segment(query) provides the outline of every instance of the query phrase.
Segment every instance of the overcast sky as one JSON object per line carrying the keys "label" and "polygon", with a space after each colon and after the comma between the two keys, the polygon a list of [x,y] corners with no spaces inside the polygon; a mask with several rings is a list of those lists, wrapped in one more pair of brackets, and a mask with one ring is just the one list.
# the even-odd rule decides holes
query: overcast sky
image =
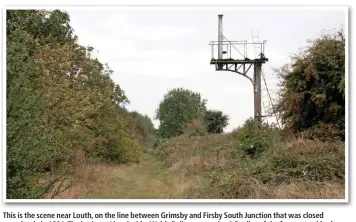
{"label": "overcast sky", "polygon": [[[245,78],[233,72],[218,72],[210,64],[211,54],[210,41],[217,41],[218,14],[224,14],[223,23],[224,35],[230,40],[245,40],[252,41],[252,34],[257,37],[257,31],[260,40],[267,40],[265,51],[265,55],[269,58],[269,62],[262,66],[269,89],[273,92],[277,92],[277,80],[271,68],[277,68],[290,61],[290,56],[300,48],[307,45],[307,39],[317,38],[324,30],[345,27],[346,10],[338,8],[277,8],[269,7],[263,8],[231,7],[227,8],[201,7],[180,7],[162,8],[153,7],[141,8],[137,7],[87,8],[83,7],[66,10],[70,14],[71,24],[79,38],[79,43],[86,46],[91,45],[96,49],[99,60],[103,63],[107,63],[114,71],[112,78],[126,93],[131,103],[127,108],[148,115],[153,119],[156,110],[163,97],[170,89],[181,87],[201,93],[202,97],[207,99],[207,109],[217,109],[222,111],[230,117],[229,125],[225,131],[230,131],[244,123],[246,119],[253,116],[253,91],[252,84]],[[268,99],[266,90],[263,86],[263,102],[268,106]],[[158,121],[153,120],[157,127]]]}

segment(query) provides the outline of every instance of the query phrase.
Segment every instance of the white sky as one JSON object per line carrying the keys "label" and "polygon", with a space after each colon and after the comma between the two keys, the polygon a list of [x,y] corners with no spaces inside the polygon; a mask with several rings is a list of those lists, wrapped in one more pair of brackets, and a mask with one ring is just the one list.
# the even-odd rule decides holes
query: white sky
{"label": "white sky", "polygon": [[[109,9],[97,8],[74,8],[65,11],[70,13],[71,24],[82,45],[91,45],[96,49],[99,60],[103,63],[108,63],[115,73],[112,78],[125,92],[131,103],[127,108],[147,115],[151,117],[157,127],[159,123],[153,117],[158,106],[163,97],[170,89],[181,87],[201,93],[202,97],[207,99],[207,108],[221,110],[230,117],[229,125],[225,131],[230,131],[242,124],[248,118],[253,116],[253,91],[252,84],[245,78],[233,72],[219,72],[210,64],[211,54],[210,41],[217,41],[218,14],[224,14],[223,28],[225,36],[230,40],[245,40],[252,41],[251,32],[259,34],[260,40],[267,40],[265,54],[269,61],[263,67],[269,89],[273,92],[278,91],[277,81],[271,68],[277,68],[288,62],[291,55],[307,44],[307,39],[318,37],[324,30],[345,27],[346,10],[339,8],[297,8],[293,7],[285,8],[279,8],[267,7],[263,8],[231,7],[172,7],[168,8],[158,7],[148,7],[144,8],[134,7],[113,7]],[[267,91],[263,89],[263,102],[268,105]],[[253,76],[251,71],[248,76]]]}

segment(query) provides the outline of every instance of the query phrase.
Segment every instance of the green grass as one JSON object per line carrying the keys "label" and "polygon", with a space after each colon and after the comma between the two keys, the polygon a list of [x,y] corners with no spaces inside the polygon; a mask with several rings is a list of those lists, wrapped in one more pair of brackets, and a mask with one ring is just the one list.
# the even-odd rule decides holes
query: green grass
{"label": "green grass", "polygon": [[87,165],[84,171],[78,178],[79,184],[66,194],[63,194],[56,198],[72,198],[76,195],[76,198],[93,199],[155,199],[178,198],[182,198],[182,184],[172,175],[168,173],[162,161],[161,161],[155,156],[145,153],[147,154],[143,154],[138,164],[108,165],[97,164],[93,165]]}

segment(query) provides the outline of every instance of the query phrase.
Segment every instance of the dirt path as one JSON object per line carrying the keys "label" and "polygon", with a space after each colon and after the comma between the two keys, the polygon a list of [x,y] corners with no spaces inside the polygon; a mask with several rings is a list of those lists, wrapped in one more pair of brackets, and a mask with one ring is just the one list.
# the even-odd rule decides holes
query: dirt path
{"label": "dirt path", "polygon": [[86,168],[83,172],[81,184],[61,194],[58,198],[79,198],[102,199],[112,198],[115,199],[162,199],[167,198],[171,199],[176,198],[184,198],[184,193],[187,185],[177,179],[169,173],[168,169],[164,166],[162,161],[149,154],[144,154],[138,164],[120,165],[94,165]]}

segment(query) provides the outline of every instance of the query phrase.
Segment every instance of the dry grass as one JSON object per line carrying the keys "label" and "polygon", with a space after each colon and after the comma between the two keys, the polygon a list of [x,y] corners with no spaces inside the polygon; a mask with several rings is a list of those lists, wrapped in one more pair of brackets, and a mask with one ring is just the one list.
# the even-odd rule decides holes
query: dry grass
{"label": "dry grass", "polygon": [[278,199],[345,199],[345,185],[341,183],[337,182],[329,182],[319,183],[305,182],[303,183],[294,183],[282,185],[277,188],[274,192],[274,196]]}
{"label": "dry grass", "polygon": [[162,162],[158,161],[152,156],[148,154],[144,154],[141,159],[139,164],[108,165],[100,164],[89,164],[84,167],[82,171],[77,171],[77,185],[55,197],[57,198],[76,198],[111,199],[154,199],[177,198],[182,198],[182,195],[188,187],[187,181],[181,181],[166,172]]}
{"label": "dry grass", "polygon": [[251,178],[239,179],[234,188],[234,198],[243,199],[344,199],[345,195],[345,188],[343,184],[336,182],[326,182],[322,183],[308,182],[295,182],[287,184],[283,184],[276,186],[261,183],[259,180],[254,179],[250,177]]}
{"label": "dry grass", "polygon": [[[85,198],[146,199],[173,199],[177,198],[224,199],[341,199],[345,198],[344,169],[344,142],[323,142],[315,140],[308,140],[299,138],[278,144],[275,149],[267,151],[261,156],[255,159],[243,158],[234,154],[235,145],[233,135],[226,134],[224,135],[212,135],[192,137],[186,135],[166,141],[154,151],[155,155],[148,153],[144,154],[138,164],[111,165],[95,164],[87,164],[84,160],[77,168],[76,177],[77,185],[59,195],[55,198]],[[305,174],[299,174],[303,169],[308,169]]]}
{"label": "dry grass", "polygon": [[159,151],[163,152],[163,156],[169,168],[170,173],[177,176],[183,181],[191,181],[191,185],[185,196],[189,198],[214,199],[302,199],[343,199],[345,195],[344,172],[344,143],[339,141],[329,142],[324,142],[299,138],[286,142],[275,143],[275,148],[267,151],[261,156],[254,159],[231,156],[235,148],[232,135],[210,135],[199,137],[181,137],[172,139],[161,146]]}
{"label": "dry grass", "polygon": [[306,154],[323,153],[325,156],[325,153],[343,155],[345,151],[345,144],[339,141],[333,141],[323,142],[316,139],[314,140],[298,138],[294,140],[288,140],[290,141],[284,143],[281,147],[285,152],[290,152],[299,154],[303,154],[308,155]]}

